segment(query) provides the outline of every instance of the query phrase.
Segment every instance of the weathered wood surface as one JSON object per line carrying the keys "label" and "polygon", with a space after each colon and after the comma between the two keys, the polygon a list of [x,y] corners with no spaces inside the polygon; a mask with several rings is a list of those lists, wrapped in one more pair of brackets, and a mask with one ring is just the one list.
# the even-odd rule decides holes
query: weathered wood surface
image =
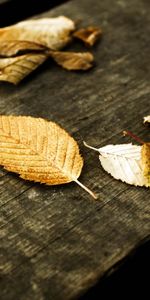
{"label": "weathered wood surface", "polygon": [[[47,118],[58,123],[71,133],[78,140],[85,163],[80,180],[100,195],[98,201],[93,201],[90,196],[73,183],[64,186],[50,187],[23,181],[17,176],[0,169],[1,252],[1,299],[38,300],[59,300],[76,299],[99,279],[117,263],[125,257],[140,244],[149,239],[150,228],[149,215],[149,190],[145,188],[136,188],[115,180],[103,171],[99,164],[98,155],[83,146],[83,139],[94,146],[100,146],[110,143],[119,143],[124,142],[120,132],[125,129],[131,130],[145,140],[149,140],[149,131],[142,126],[142,118],[149,113],[150,74],[149,67],[149,43],[150,29],[149,1],[144,0],[118,1],[104,0],[93,4],[92,0],[78,0],[67,3],[43,15],[48,16],[56,16],[60,14],[64,14],[75,19],[82,19],[84,25],[90,24],[101,26],[104,32],[102,42],[95,47],[96,66],[91,71],[84,73],[67,72],[49,61],[16,87],[5,83],[0,83],[0,114],[29,115]],[[81,48],[77,44],[76,49]]]}

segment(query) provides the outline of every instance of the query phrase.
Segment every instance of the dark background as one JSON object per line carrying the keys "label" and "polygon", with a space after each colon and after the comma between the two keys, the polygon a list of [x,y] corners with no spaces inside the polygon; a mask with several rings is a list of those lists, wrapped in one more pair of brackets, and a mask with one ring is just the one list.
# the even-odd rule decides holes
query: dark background
{"label": "dark background", "polygon": [[108,273],[101,281],[97,283],[97,285],[90,289],[85,295],[80,298],[80,300],[101,299],[107,299],[110,295],[114,299],[119,298],[117,299],[122,299],[123,296],[127,299],[132,296],[134,300],[136,295],[140,299],[148,299],[150,282],[150,242],[148,241],[139,247],[135,252],[131,254],[131,256],[127,258],[127,260],[122,261],[121,264],[116,266],[116,271],[111,274]]}
{"label": "dark background", "polygon": [[0,27],[2,27],[10,25],[23,19],[47,10],[67,1],[65,0],[0,0]]}

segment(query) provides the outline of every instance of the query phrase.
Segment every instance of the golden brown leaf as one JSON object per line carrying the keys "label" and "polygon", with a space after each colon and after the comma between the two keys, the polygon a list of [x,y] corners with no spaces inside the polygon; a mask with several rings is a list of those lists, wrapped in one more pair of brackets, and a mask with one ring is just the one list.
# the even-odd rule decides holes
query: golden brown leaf
{"label": "golden brown leaf", "polygon": [[0,57],[12,57],[18,55],[22,55],[27,53],[36,52],[45,52],[47,48],[39,44],[33,42],[23,41],[10,40],[8,41],[1,42],[0,47]]}
{"label": "golden brown leaf", "polygon": [[63,129],[53,122],[50,122],[40,118],[13,116],[0,116],[0,165],[4,166],[4,168],[15,173],[19,173],[21,178],[47,184],[48,185],[54,185],[67,183],[74,181],[87,191],[94,197],[96,196],[78,181],[83,165],[83,160],[79,152],[79,148],[75,140]]}
{"label": "golden brown leaf", "polygon": [[73,35],[74,37],[79,39],[83,41],[86,45],[91,46],[93,46],[101,36],[102,35],[102,31],[101,29],[97,27],[89,26],[90,27],[80,29],[74,32]]}
{"label": "golden brown leaf", "polygon": [[142,166],[144,175],[147,181],[148,186],[150,186],[150,143],[144,143],[142,147]]}
{"label": "golden brown leaf", "polygon": [[82,53],[70,52],[50,51],[50,54],[53,59],[57,62],[57,64],[68,70],[86,70],[92,67],[93,66],[92,62],[93,63],[94,58],[92,54],[88,52]]}
{"label": "golden brown leaf", "polygon": [[34,70],[47,59],[48,56],[46,54],[38,53],[31,53],[11,58],[1,58],[0,61],[0,80],[5,81],[12,82],[10,83],[16,84],[20,82],[20,81]]}
{"label": "golden brown leaf", "polygon": [[2,42],[15,40],[18,41],[25,41],[34,42],[40,44],[53,50],[59,50],[65,46],[70,40],[71,36],[71,33],[75,28],[74,22],[70,19],[66,17],[62,16],[58,16],[60,17],[52,18],[46,18],[31,20],[20,22],[12,26],[10,26],[0,29],[0,45]]}

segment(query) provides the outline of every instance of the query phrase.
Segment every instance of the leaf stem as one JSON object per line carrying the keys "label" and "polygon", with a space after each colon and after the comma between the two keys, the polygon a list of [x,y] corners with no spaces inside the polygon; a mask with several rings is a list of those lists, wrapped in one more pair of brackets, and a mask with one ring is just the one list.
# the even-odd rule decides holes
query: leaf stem
{"label": "leaf stem", "polygon": [[84,185],[79,181],[77,179],[73,180],[80,186],[82,187],[80,188],[82,188],[87,192],[95,199],[99,198],[98,197],[97,195]]}
{"label": "leaf stem", "polygon": [[143,144],[144,144],[144,141],[137,136],[132,133],[133,132],[126,130],[128,131],[123,131],[123,135],[125,136],[129,136],[138,142],[138,143]]}
{"label": "leaf stem", "polygon": [[83,142],[83,143],[86,147],[98,152],[99,152],[99,149],[96,148],[89,145],[84,141]]}

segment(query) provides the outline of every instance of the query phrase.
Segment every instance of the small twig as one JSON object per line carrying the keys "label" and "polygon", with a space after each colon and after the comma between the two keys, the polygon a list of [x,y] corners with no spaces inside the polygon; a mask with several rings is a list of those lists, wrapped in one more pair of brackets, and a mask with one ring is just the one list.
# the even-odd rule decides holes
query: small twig
{"label": "small twig", "polygon": [[123,135],[125,136],[129,136],[138,142],[138,143],[142,144],[146,143],[144,141],[137,136],[135,135],[131,132],[127,130],[128,131],[123,131]]}

